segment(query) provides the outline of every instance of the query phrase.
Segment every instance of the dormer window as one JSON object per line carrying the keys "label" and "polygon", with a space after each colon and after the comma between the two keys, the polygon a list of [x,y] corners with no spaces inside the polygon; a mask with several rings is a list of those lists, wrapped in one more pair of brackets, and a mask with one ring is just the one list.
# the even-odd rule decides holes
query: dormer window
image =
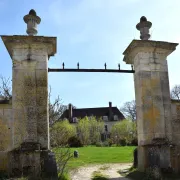
{"label": "dormer window", "polygon": [[73,123],[77,123],[78,121],[77,117],[73,117]]}
{"label": "dormer window", "polygon": [[108,121],[108,116],[103,116],[103,120],[106,121]]}
{"label": "dormer window", "polygon": [[114,121],[118,121],[118,116],[116,115],[114,115]]}

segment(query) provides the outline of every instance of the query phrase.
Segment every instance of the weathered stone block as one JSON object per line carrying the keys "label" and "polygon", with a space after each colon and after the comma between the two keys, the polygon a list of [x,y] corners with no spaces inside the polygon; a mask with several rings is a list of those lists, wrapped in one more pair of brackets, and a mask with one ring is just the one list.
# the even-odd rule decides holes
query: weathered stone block
{"label": "weathered stone block", "polygon": [[8,152],[6,151],[0,151],[0,172],[7,172],[8,166]]}

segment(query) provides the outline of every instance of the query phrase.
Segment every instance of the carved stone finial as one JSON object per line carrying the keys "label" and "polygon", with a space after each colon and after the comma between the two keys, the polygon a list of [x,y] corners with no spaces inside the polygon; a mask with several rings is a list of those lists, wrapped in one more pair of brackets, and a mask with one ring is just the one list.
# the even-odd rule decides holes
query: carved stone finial
{"label": "carved stone finial", "polygon": [[147,19],[145,16],[143,16],[140,18],[140,22],[136,25],[137,30],[139,30],[141,35],[140,34],[140,39],[144,40],[148,40],[150,38],[149,29],[151,28],[152,24],[149,20],[148,22]]}
{"label": "carved stone finial", "polygon": [[37,28],[37,24],[40,24],[41,18],[37,16],[35,11],[36,10],[32,9],[30,10],[28,15],[25,15],[23,19],[24,19],[25,23],[27,23],[27,29],[26,31],[28,35],[36,35],[38,33]]}

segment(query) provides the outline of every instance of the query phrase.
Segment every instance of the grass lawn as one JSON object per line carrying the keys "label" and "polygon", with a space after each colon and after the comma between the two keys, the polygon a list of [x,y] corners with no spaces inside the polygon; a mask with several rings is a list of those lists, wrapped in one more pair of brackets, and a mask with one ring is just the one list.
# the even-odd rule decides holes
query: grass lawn
{"label": "grass lawn", "polygon": [[[96,164],[113,163],[128,163],[133,162],[133,150],[137,147],[133,146],[117,147],[102,147],[86,146],[88,147],[75,148],[71,148],[71,150],[72,154],[74,150],[77,150],[79,154],[79,157],[77,158],[73,158],[69,161],[68,166],[69,169],[77,168],[81,166],[92,164]],[[55,152],[58,152],[58,149],[54,149]]]}

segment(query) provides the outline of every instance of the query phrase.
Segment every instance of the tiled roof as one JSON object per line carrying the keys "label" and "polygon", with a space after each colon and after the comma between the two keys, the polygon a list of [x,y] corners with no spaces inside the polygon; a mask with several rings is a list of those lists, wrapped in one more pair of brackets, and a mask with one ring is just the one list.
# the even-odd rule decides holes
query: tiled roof
{"label": "tiled roof", "polygon": [[9,104],[10,102],[10,100],[7,100],[3,99],[5,100],[0,100],[0,104]]}
{"label": "tiled roof", "polygon": [[[92,115],[97,117],[108,116],[109,116],[109,107],[99,107],[95,108],[86,108],[76,109],[72,109],[72,113],[73,117],[82,118],[86,116],[90,116]],[[121,113],[117,107],[112,107],[112,111],[113,115],[117,115],[119,120],[125,119],[124,115]],[[67,111],[66,109],[61,117],[61,119],[67,118],[68,120],[68,110],[69,112],[68,108]]]}

